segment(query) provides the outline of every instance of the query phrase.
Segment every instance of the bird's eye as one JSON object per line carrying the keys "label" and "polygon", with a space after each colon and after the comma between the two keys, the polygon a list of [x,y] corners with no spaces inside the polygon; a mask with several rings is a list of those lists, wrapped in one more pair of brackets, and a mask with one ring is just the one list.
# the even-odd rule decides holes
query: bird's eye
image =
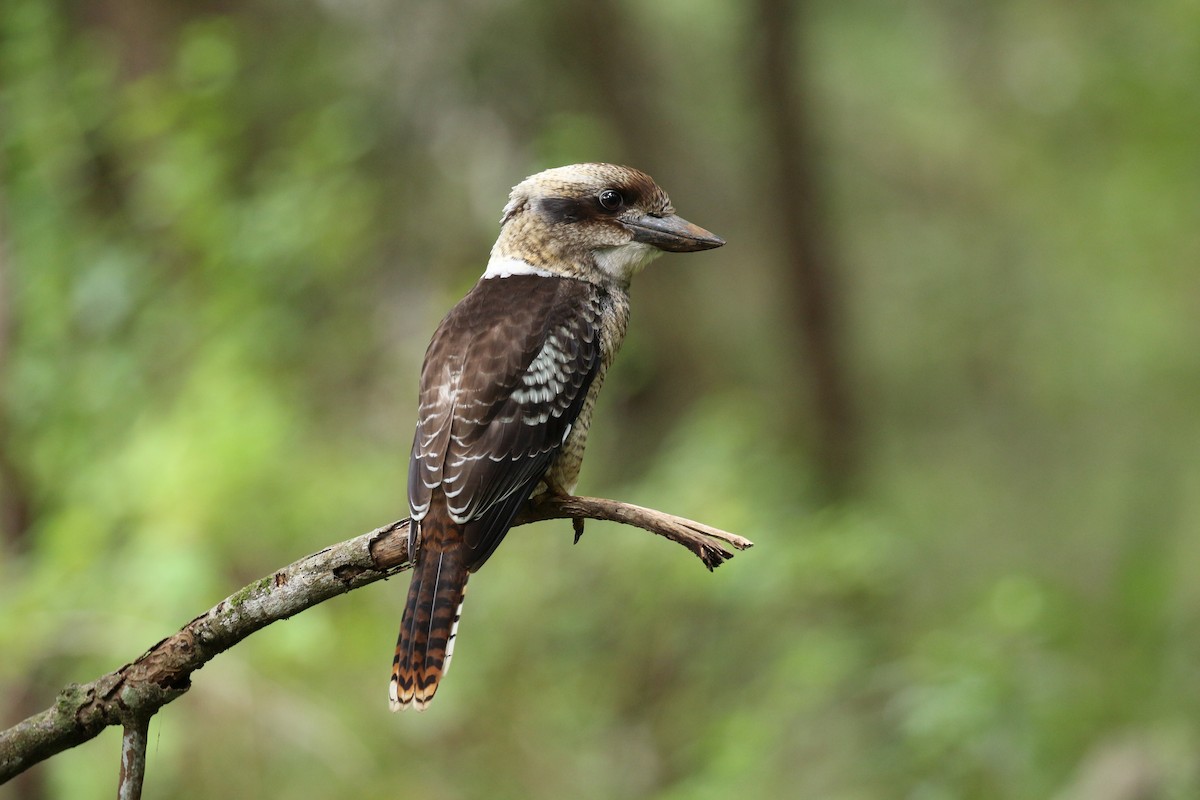
{"label": "bird's eye", "polygon": [[624,202],[620,193],[613,189],[603,189],[598,196],[598,201],[603,208],[609,211],[615,211],[621,208]]}

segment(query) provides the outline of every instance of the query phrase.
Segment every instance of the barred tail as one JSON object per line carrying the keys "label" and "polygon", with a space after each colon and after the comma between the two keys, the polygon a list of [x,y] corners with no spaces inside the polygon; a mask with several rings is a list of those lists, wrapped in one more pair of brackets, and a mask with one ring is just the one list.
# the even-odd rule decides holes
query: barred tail
{"label": "barred tail", "polygon": [[403,615],[394,659],[389,692],[391,711],[411,707],[422,711],[432,699],[442,678],[448,671],[468,576],[461,529],[432,510],[421,524],[421,544]]}

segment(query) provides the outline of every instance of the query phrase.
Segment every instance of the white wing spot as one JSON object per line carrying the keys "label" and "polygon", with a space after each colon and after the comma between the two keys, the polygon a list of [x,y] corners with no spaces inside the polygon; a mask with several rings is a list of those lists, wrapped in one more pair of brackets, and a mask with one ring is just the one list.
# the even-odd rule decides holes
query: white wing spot
{"label": "white wing spot", "polygon": [[[564,349],[560,340],[556,335],[550,334],[522,377],[522,387],[513,392],[513,399],[520,404],[537,403],[549,403],[557,397],[569,383],[568,365],[572,356]],[[523,420],[528,424],[540,424],[527,418]],[[545,417],[539,421],[544,422]]]}

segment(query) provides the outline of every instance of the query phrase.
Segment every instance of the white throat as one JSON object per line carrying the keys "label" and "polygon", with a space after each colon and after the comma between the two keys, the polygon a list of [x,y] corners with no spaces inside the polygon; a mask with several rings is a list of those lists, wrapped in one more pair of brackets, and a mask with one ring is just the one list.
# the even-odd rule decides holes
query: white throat
{"label": "white throat", "polygon": [[651,261],[663,252],[649,244],[633,241],[622,245],[594,250],[595,262],[599,269],[619,283],[627,285],[633,276],[639,272]]}

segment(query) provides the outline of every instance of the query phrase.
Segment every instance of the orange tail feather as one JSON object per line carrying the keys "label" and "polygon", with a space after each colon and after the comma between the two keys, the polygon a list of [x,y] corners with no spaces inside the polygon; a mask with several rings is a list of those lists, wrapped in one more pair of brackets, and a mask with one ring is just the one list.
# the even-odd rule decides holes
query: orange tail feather
{"label": "orange tail feather", "polygon": [[432,699],[442,678],[448,671],[468,576],[463,551],[464,546],[461,533],[454,524],[432,511],[421,523],[421,544],[402,619],[389,688],[390,708],[394,711],[410,707],[423,710]]}

